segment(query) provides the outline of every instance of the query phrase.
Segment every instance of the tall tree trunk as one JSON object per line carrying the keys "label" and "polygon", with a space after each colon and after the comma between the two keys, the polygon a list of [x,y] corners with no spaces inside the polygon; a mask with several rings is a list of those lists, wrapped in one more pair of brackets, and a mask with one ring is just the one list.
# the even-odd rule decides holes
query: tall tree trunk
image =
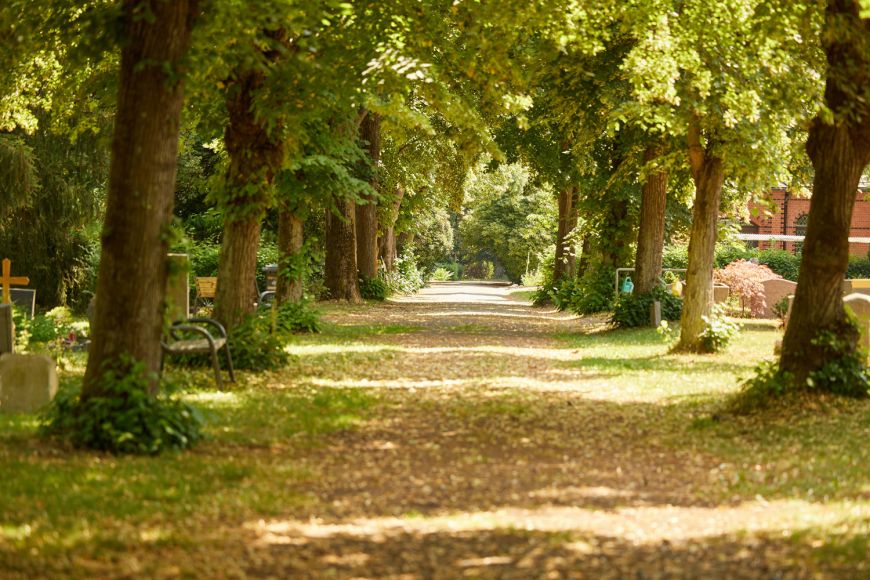
{"label": "tall tree trunk", "polygon": [[151,18],[141,18],[141,0],[126,0],[123,4],[123,20],[126,42],[121,53],[119,90],[113,140],[106,215],[102,238],[102,251],[97,284],[97,295],[89,357],[82,392],[82,399],[101,394],[101,378],[107,370],[125,370],[125,355],[141,361],[149,371],[159,371],[165,290],[168,271],[166,231],[172,217],[180,117],[183,100],[183,80],[175,74],[189,47],[192,27],[198,11],[196,0],[158,1],[144,2],[150,12]]}
{"label": "tall tree trunk", "polygon": [[288,301],[296,302],[302,299],[303,295],[302,258],[302,251],[304,239],[303,221],[294,213],[287,209],[282,209],[278,215],[278,231],[279,261],[276,290],[276,301],[279,305]]}
{"label": "tall tree trunk", "polygon": [[553,277],[553,281],[555,285],[563,280],[573,277],[575,270],[575,259],[574,244],[569,238],[577,224],[577,212],[574,201],[576,186],[567,186],[560,191],[558,201],[558,225]]}
{"label": "tall tree trunk", "polygon": [[358,303],[362,301],[359,288],[358,280],[355,226],[355,203],[351,200],[338,200],[337,205],[339,217],[328,209],[326,215],[326,247],[325,270],[325,285],[331,299]]}
{"label": "tall tree trunk", "polygon": [[265,122],[257,117],[254,106],[254,98],[266,79],[263,70],[244,70],[238,72],[228,83],[226,101],[229,119],[225,134],[225,143],[229,158],[227,177],[227,197],[224,201],[224,230],[218,269],[218,283],[215,301],[215,317],[230,330],[242,322],[255,308],[257,251],[260,239],[261,222],[271,202],[273,179],[284,160],[284,146],[274,129],[270,130]]}
{"label": "tall tree trunk", "polygon": [[838,356],[821,345],[811,344],[821,331],[832,331],[847,342],[846,352],[855,350],[858,336],[848,323],[843,304],[841,287],[848,265],[848,238],[855,197],[862,172],[870,160],[870,55],[870,19],[860,19],[858,2],[852,0],[829,0],[826,13],[826,30],[821,34],[827,58],[826,105],[834,115],[834,124],[829,124],[820,115],[812,122],[806,148],[815,169],[813,192],[796,293],[782,349],[780,370],[793,374],[797,386],[803,386],[810,374]]}
{"label": "tall tree trunk", "polygon": [[[607,241],[602,241],[602,264],[616,268],[621,266],[625,257],[626,247],[625,237],[621,235],[614,235]],[[629,209],[627,200],[615,200],[612,205],[606,229],[613,232],[625,231],[628,227],[626,223],[629,213]]]}
{"label": "tall tree trunk", "polygon": [[[665,225],[665,213],[667,193],[668,172],[661,170],[656,170],[648,173],[642,189],[641,209],[635,265],[634,290],[636,294],[644,294],[654,290],[661,275]],[[647,165],[662,155],[661,145],[649,145],[644,153],[644,161]]]}
{"label": "tall tree trunk", "polygon": [[[356,206],[356,224],[357,264],[360,276],[365,279],[371,279],[377,277],[378,265],[378,234],[377,197],[367,195],[364,199],[365,203]],[[370,110],[365,116],[360,126],[360,138],[366,142],[369,155],[371,173],[369,179],[370,186],[377,191],[378,187],[377,171],[380,158],[381,139],[380,134],[380,116]]]}
{"label": "tall tree trunk", "polygon": [[399,214],[405,191],[402,186],[397,186],[390,214],[388,223],[384,225],[384,232],[378,241],[380,258],[384,263],[387,272],[393,272],[397,255],[397,243],[395,231],[395,227]]}
{"label": "tall tree trunk", "polygon": [[689,158],[696,190],[688,254],[688,263],[681,318],[680,339],[676,349],[691,352],[705,352],[700,336],[704,329],[703,316],[709,315],[713,299],[712,278],[715,256],[715,246],[717,235],[717,222],[724,175],[723,160],[711,154],[711,145],[709,141],[706,148],[702,145],[699,119],[694,114],[689,125],[688,138]]}
{"label": "tall tree trunk", "polygon": [[576,274],[578,278],[584,276],[588,269],[590,264],[590,256],[592,248],[589,234],[585,234],[582,239],[580,257],[577,263],[577,270]]}

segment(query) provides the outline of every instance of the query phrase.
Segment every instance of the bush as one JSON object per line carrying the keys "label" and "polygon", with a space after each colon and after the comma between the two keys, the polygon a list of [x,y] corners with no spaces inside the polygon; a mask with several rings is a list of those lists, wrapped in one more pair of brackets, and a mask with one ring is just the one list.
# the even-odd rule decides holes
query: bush
{"label": "bush", "polygon": [[620,295],[615,306],[611,321],[618,326],[625,328],[648,326],[650,322],[650,306],[655,301],[659,301],[661,305],[661,312],[662,320],[675,321],[680,319],[682,308],[682,298],[675,296],[667,288],[659,286],[647,294],[624,294]]}
{"label": "bush", "polygon": [[258,371],[273,370],[280,368],[288,363],[289,355],[284,349],[284,344],[279,334],[272,332],[271,312],[267,310],[260,310],[253,314],[229,333],[229,344],[235,368]]}
{"label": "bush", "polygon": [[495,270],[494,265],[491,261],[485,260],[477,260],[466,265],[464,269],[464,278],[471,280],[490,280],[493,278]]}
{"label": "bush", "polygon": [[712,312],[709,316],[703,316],[702,318],[705,323],[705,327],[700,336],[701,342],[706,352],[714,353],[723,350],[737,334],[740,328],[738,324],[726,318],[721,305],[714,305]]}
{"label": "bush", "polygon": [[385,279],[391,293],[406,294],[411,294],[416,292],[424,286],[425,282],[423,274],[418,267],[413,247],[406,247],[403,251],[401,255],[395,259],[393,272],[385,274]]}
{"label": "bush", "polygon": [[865,279],[870,278],[870,260],[865,256],[850,256],[846,276],[849,279]]}
{"label": "bush", "polygon": [[772,249],[760,251],[758,257],[758,263],[767,266],[771,271],[784,278],[791,281],[797,281],[800,263],[800,255],[796,255],[784,250]]}
{"label": "bush", "polygon": [[78,389],[62,389],[41,417],[41,433],[45,436],[56,438],[77,447],[99,450],[117,454],[155,455],[166,450],[178,450],[190,447],[201,438],[202,418],[197,410],[172,395],[164,382],[159,394],[154,396],[148,392],[152,379],[141,362],[125,361],[121,370],[105,372],[99,386],[100,395],[81,400]]}
{"label": "bush", "polygon": [[750,316],[757,317],[763,316],[766,306],[764,289],[762,282],[766,280],[780,278],[766,266],[750,262],[740,259],[721,269],[714,270],[713,277],[714,281],[724,284],[729,287],[732,295],[741,298],[741,308],[745,311],[747,304],[750,309]]}
{"label": "bush", "polygon": [[360,278],[359,283],[359,287],[362,298],[366,299],[382,301],[389,297],[391,293],[390,287],[384,278],[378,277],[368,279]]}
{"label": "bush", "polygon": [[438,266],[432,273],[429,277],[430,281],[443,282],[449,281],[453,279],[453,272],[443,267]]}
{"label": "bush", "polygon": [[615,269],[607,266],[599,266],[598,268],[588,271],[574,286],[572,298],[569,309],[580,314],[589,314],[611,310],[615,300],[614,287]]}
{"label": "bush", "polygon": [[305,300],[298,301],[289,301],[282,304],[278,307],[276,315],[276,331],[283,334],[300,333],[316,333],[320,331],[320,312],[313,307],[309,301]]}

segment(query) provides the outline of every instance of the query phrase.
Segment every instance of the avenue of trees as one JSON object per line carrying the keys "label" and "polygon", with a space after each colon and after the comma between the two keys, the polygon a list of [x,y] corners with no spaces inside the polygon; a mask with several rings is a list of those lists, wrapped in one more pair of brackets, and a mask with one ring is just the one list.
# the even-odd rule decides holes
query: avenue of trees
{"label": "avenue of trees", "polygon": [[[303,301],[307,272],[318,259],[326,297],[358,303],[367,285],[397,268],[403,248],[423,253],[434,243],[452,246],[454,230],[468,252],[496,251],[507,275],[514,280],[545,263],[552,286],[592,279],[620,266],[635,266],[635,294],[646,295],[658,286],[666,237],[688,240],[688,264],[677,350],[702,352],[705,320],[711,313],[714,252],[722,215],[738,215],[749,199],[785,182],[813,192],[793,314],[782,345],[779,375],[793,389],[801,389],[824,369],[856,356],[858,334],[842,305],[840,288],[848,263],[849,228],[855,192],[870,159],[870,6],[863,0],[773,2],[762,0],[687,0],[476,2],[387,0],[383,2],[176,0],[10,0],[0,8],[0,240],[35,248],[34,231],[55,263],[46,273],[99,260],[90,352],[81,398],[105,395],[106,373],[125,372],[135,362],[154,372],[160,367],[168,251],[177,241],[180,214],[190,235],[220,243],[214,316],[232,332],[255,313],[258,252],[267,234],[277,247],[279,304]],[[100,248],[86,248],[87,225],[103,216]],[[54,299],[62,301],[80,279],[58,276]],[[819,341],[824,331],[838,340]]]}

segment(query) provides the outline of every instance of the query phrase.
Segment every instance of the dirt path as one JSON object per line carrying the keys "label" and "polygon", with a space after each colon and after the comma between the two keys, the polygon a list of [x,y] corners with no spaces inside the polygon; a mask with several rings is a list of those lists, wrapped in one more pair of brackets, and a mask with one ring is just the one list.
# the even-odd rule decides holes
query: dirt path
{"label": "dirt path", "polygon": [[760,502],[717,499],[708,484],[718,460],[664,442],[656,427],[664,406],[609,399],[595,392],[595,372],[569,364],[581,355],[554,337],[559,333],[594,330],[601,322],[537,308],[510,296],[516,288],[463,284],[438,284],[418,294],[371,308],[337,307],[328,318],[339,325],[370,327],[371,335],[337,346],[315,343],[301,347],[303,381],[314,386],[367,388],[381,397],[373,417],[358,429],[332,437],[328,445],[309,451],[299,460],[319,476],[298,491],[316,500],[277,518],[245,523],[250,542],[239,557],[240,573],[282,577],[375,578],[538,577],[641,578],[677,577],[770,578],[814,577],[822,574],[807,568],[806,554],[782,537],[772,511]]}

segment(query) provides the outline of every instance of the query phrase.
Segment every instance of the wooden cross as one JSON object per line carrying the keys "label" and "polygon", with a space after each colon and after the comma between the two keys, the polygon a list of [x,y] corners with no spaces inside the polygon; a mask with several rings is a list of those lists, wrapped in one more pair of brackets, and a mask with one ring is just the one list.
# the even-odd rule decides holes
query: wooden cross
{"label": "wooden cross", "polygon": [[11,304],[11,292],[10,294],[11,285],[25,285],[29,284],[29,277],[11,277],[11,262],[8,258],[4,258],[2,262],[2,277],[0,277],[0,283],[3,287],[3,304]]}

